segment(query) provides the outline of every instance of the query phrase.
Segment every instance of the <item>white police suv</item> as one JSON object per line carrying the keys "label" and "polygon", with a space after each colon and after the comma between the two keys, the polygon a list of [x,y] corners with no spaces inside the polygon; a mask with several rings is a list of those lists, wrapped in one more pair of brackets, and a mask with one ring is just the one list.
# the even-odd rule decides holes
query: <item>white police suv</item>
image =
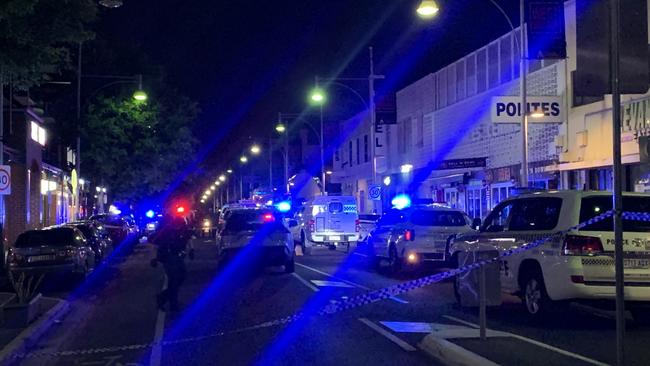
{"label": "white police suv", "polygon": [[446,260],[450,242],[456,235],[473,232],[470,220],[463,211],[435,204],[430,205],[419,205],[399,210],[395,208],[382,217],[368,239],[370,252],[376,264],[383,259],[387,259],[391,270],[396,273],[405,265],[417,265],[426,262],[435,262],[442,263]]}
{"label": "white police suv", "polygon": [[[590,224],[578,230],[568,230],[612,209],[612,194],[607,192],[583,191],[550,191],[524,194],[507,199],[498,204],[481,225],[480,233],[469,233],[456,238],[450,248],[453,260],[457,261],[459,251],[471,252],[478,248],[505,251],[512,248],[517,248],[541,238],[549,238],[542,245],[515,255],[503,258],[500,265],[502,291],[519,295],[528,313],[535,317],[545,315],[554,300],[598,300],[615,298],[613,223],[611,217]],[[625,299],[634,315],[648,319],[641,304],[650,301],[650,222],[625,219],[623,227],[624,231]],[[625,193],[623,199],[624,211],[650,212],[650,195],[638,193]]]}

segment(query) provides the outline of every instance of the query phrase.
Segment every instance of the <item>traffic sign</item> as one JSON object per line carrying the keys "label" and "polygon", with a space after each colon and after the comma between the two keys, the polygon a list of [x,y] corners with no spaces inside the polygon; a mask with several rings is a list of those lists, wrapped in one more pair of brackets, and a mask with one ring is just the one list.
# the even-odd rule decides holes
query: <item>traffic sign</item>
{"label": "traffic sign", "polygon": [[370,200],[381,200],[382,192],[382,186],[377,184],[378,185],[370,185],[369,188],[368,192],[368,196]]}
{"label": "traffic sign", "polygon": [[0,195],[10,195],[11,193],[11,167],[8,165],[0,165]]}

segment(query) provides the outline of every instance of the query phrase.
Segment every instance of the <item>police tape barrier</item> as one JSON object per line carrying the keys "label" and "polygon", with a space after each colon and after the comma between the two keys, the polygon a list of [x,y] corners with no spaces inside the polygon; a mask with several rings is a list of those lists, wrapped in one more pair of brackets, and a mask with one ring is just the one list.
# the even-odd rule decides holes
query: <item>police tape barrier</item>
{"label": "police tape barrier", "polygon": [[[9,359],[37,358],[41,357],[52,358],[79,355],[86,355],[117,352],[122,351],[147,349],[159,345],[165,346],[196,342],[249,331],[277,326],[285,325],[310,316],[319,316],[335,314],[347,310],[391,298],[453,277],[499,261],[503,259],[535,248],[553,239],[606,219],[613,215],[613,211],[610,210],[582,223],[565,230],[560,231],[525,244],[519,247],[514,247],[503,251],[496,257],[479,261],[440,273],[405,282],[342,300],[334,300],[313,314],[299,312],[289,316],[247,327],[226,331],[220,331],[198,336],[158,342],[99,348],[49,352],[44,351],[13,355]],[[640,212],[623,212],[622,217],[626,220],[650,221],[650,213]]]}

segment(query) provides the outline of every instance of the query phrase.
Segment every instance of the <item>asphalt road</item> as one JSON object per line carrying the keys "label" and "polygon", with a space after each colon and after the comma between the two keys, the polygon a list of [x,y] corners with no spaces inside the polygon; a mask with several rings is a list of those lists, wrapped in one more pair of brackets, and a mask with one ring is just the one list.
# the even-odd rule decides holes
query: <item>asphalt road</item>
{"label": "asphalt road", "polygon": [[[447,282],[416,289],[398,297],[330,315],[303,318],[290,324],[263,324],[300,312],[310,314],[334,300],[348,298],[445,269],[421,269],[394,276],[371,269],[363,256],[317,248],[312,255],[297,257],[296,274],[285,274],[280,267],[255,272],[245,261],[236,261],[226,268],[218,268],[214,243],[199,239],[194,241],[197,259],[188,262],[188,276],[181,292],[182,311],[163,313],[156,309],[154,296],[164,285],[163,269],[148,266],[153,254],[153,246],[140,243],[131,255],[112,259],[79,288],[72,291],[51,286],[46,294],[72,298],[72,311],[62,322],[57,323],[37,347],[40,357],[30,357],[19,363],[25,365],[245,365],[253,364],[312,365],[431,365],[436,363],[417,346],[432,329],[469,328],[478,322],[476,311],[458,308],[454,303],[452,284]],[[488,328],[511,333],[518,338],[500,338],[485,342],[474,339],[454,339],[456,343],[501,364],[583,365],[615,362],[614,321],[572,307],[542,323],[531,323],[517,304],[513,302],[488,311]],[[650,327],[631,323],[629,327],[626,348],[630,365],[649,365],[650,357],[647,345],[650,340]],[[51,356],[58,351],[74,351]]]}

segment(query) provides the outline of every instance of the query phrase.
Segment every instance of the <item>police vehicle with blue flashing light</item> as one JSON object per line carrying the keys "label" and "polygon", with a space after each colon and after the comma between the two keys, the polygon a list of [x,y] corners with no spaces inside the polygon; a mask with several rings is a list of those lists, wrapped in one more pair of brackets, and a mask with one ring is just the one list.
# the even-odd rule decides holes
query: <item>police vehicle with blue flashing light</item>
{"label": "police vehicle with blue flashing light", "polygon": [[294,272],[294,242],[290,232],[282,222],[281,216],[272,210],[264,208],[253,208],[249,209],[240,208],[231,210],[217,238],[217,243],[221,268],[240,254],[244,256],[243,263],[252,263],[273,266],[284,266],[285,272],[290,273]]}
{"label": "police vehicle with blue flashing light", "polygon": [[[611,217],[590,224],[578,230],[568,230],[612,209],[612,195],[608,192],[584,191],[571,191],[567,190],[529,193],[511,197],[499,203],[485,219],[478,233],[469,233],[456,238],[450,248],[453,261],[458,265],[459,252],[473,252],[477,250],[495,250],[504,252],[512,248],[520,248],[535,240],[549,238],[541,246],[502,259],[500,269],[502,291],[520,296],[528,314],[534,317],[543,317],[556,301],[565,300],[577,301],[615,299],[613,223]],[[624,231],[625,299],[636,318],[650,318],[650,309],[645,309],[639,305],[650,302],[650,222],[635,220],[624,220]],[[650,194],[625,193],[623,199],[624,210],[631,212],[650,212]],[[457,277],[455,289],[462,285]]]}
{"label": "police vehicle with blue flashing light", "polygon": [[323,245],[335,250],[337,246],[342,246],[349,250],[350,243],[356,243],[359,238],[360,224],[355,196],[317,196],[296,209],[294,217],[288,224],[295,241],[300,244],[304,254],[309,254],[314,245]]}
{"label": "police vehicle with blue flashing light", "polygon": [[422,264],[426,262],[435,263],[444,263],[448,258],[447,253],[452,239],[458,235],[473,232],[470,219],[463,211],[438,204],[413,205],[400,203],[394,199],[395,208],[387,212],[379,221],[376,228],[372,232],[368,240],[370,255],[374,263],[378,265],[381,260],[388,260],[390,271],[397,272],[406,265],[413,266]]}

